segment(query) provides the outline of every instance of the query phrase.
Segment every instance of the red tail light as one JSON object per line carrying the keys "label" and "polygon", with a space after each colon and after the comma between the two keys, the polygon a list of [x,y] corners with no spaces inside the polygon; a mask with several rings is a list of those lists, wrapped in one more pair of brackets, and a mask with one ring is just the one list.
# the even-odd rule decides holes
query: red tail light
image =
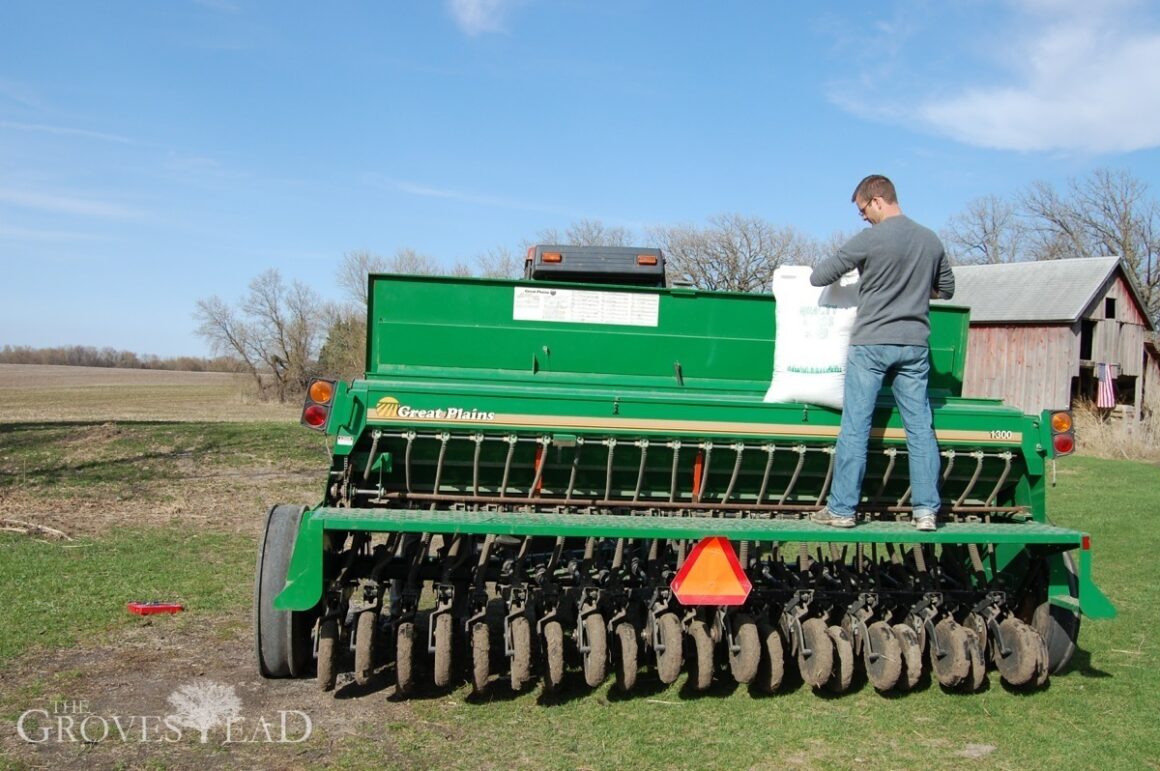
{"label": "red tail light", "polygon": [[315,430],[325,430],[329,417],[335,390],[335,381],[327,379],[315,379],[308,385],[300,423]]}
{"label": "red tail light", "polygon": [[1075,451],[1075,443],[1074,436],[1070,434],[1059,434],[1053,437],[1053,444],[1056,456],[1066,455]]}

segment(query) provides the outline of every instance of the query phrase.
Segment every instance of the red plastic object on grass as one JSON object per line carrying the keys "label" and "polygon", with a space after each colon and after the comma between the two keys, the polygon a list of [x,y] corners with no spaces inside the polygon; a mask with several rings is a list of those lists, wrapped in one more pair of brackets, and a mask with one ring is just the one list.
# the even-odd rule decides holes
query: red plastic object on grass
{"label": "red plastic object on grass", "polygon": [[183,611],[184,607],[179,603],[156,601],[150,601],[146,602],[128,602],[127,609],[132,613],[143,616],[164,613],[174,614]]}

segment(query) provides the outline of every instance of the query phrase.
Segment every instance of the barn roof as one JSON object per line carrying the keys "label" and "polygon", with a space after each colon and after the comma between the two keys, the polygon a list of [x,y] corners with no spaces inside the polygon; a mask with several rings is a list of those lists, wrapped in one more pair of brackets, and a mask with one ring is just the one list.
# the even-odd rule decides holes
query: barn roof
{"label": "barn roof", "polygon": [[[1121,264],[1120,257],[1105,257],[979,265],[962,265],[954,267],[956,287],[954,298],[944,304],[963,305],[970,307],[971,322],[998,323],[1075,322],[1105,288],[1109,279]],[[1130,270],[1125,269],[1123,274],[1136,303],[1145,309]]]}

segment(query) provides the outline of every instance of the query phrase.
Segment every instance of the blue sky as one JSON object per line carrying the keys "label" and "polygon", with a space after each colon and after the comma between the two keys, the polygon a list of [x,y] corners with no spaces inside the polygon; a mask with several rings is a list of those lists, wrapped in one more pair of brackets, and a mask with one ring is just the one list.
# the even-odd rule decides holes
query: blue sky
{"label": "blue sky", "polygon": [[640,231],[651,225],[704,224],[711,215],[737,212],[824,238],[859,227],[849,191],[868,172],[892,176],[906,213],[937,230],[980,195],[1011,196],[1038,179],[1060,186],[1097,168],[1126,169],[1160,199],[1160,6],[1150,0],[975,0],[852,2],[685,2],[681,0],[456,0],[321,3],[233,0],[6,0],[0,7],[0,344],[105,346],[161,356],[209,354],[191,318],[196,300],[215,294],[234,302],[252,278],[271,266],[337,300],[335,272],[344,252],[366,250],[386,256],[409,247],[451,266],[499,246],[515,250],[538,232],[588,218]]}

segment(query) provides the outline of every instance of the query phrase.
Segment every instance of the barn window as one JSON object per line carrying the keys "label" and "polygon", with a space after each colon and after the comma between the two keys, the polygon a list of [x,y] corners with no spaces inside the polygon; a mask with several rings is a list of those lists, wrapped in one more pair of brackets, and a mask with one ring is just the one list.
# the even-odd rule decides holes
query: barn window
{"label": "barn window", "polygon": [[1115,298],[1110,298],[1105,298],[1105,319],[1116,319],[1116,302]]}
{"label": "barn window", "polygon": [[1093,340],[1095,327],[1095,322],[1089,319],[1081,319],[1080,350],[1079,356],[1080,360],[1089,361],[1092,359]]}

